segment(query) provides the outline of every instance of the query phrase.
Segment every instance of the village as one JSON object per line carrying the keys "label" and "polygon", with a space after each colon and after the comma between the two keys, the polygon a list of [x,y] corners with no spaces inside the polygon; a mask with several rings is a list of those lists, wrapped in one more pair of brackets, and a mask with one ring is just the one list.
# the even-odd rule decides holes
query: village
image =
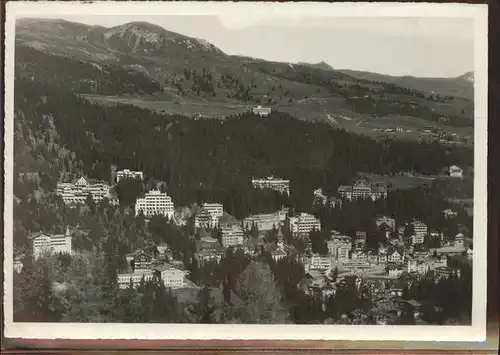
{"label": "village", "polygon": [[[276,263],[285,258],[296,260],[303,265],[305,277],[300,286],[306,294],[319,296],[323,301],[323,308],[329,296],[334,294],[350,280],[361,294],[369,293],[372,301],[371,313],[377,324],[390,324],[401,315],[403,307],[410,307],[416,320],[422,322],[419,317],[421,305],[418,300],[403,298],[403,290],[420,278],[432,276],[434,282],[452,275],[460,277],[460,270],[449,264],[450,257],[459,256],[471,260],[473,255],[472,238],[461,233],[451,235],[429,228],[426,223],[415,218],[398,225],[395,218],[388,216],[373,216],[377,231],[386,237],[375,247],[367,247],[368,232],[359,229],[352,235],[343,234],[335,230],[322,230],[322,221],[312,214],[298,211],[292,211],[286,206],[272,213],[250,215],[240,221],[225,212],[223,204],[216,202],[204,202],[195,208],[175,208],[173,199],[161,190],[149,190],[144,196],[138,197],[135,203],[135,215],[144,217],[146,221],[155,216],[161,216],[179,227],[192,224],[197,237],[195,257],[199,265],[210,262],[217,263],[223,258],[228,249],[240,250],[252,260],[267,253]],[[190,280],[189,270],[183,261],[174,259],[169,244],[149,244],[143,248],[131,251],[126,256],[128,271],[118,274],[117,281],[119,288],[137,287],[146,281],[161,282],[172,290],[199,287]],[[111,206],[119,205],[118,197],[113,193],[113,184],[82,177],[70,183],[64,182],[59,183],[56,192],[69,207],[87,203],[89,196],[98,204],[106,198]],[[327,196],[321,187],[313,191],[313,206],[326,206],[341,210],[345,201],[368,200],[374,201],[387,198],[387,188],[381,183],[359,180],[350,185],[339,185],[337,196]],[[53,235],[38,233],[31,237],[35,259],[45,255],[60,253],[73,254],[72,238],[75,228],[68,226],[66,233]],[[290,195],[290,180],[270,176],[263,178],[252,178],[251,183],[254,188],[272,190],[284,195]],[[125,169],[116,172],[112,183],[117,183],[122,179],[144,179],[144,172]],[[319,253],[313,250],[311,240],[313,235],[320,232],[326,237],[326,248]],[[450,177],[460,178],[463,170],[453,165],[449,170]],[[451,220],[458,214],[451,209],[442,210],[444,218]],[[15,259],[15,268],[18,273],[22,270],[21,257]],[[428,239],[439,240],[439,247],[429,247]],[[298,251],[297,241],[306,247]],[[214,238],[214,231],[219,231],[220,238]],[[356,315],[358,320],[368,314]]]}

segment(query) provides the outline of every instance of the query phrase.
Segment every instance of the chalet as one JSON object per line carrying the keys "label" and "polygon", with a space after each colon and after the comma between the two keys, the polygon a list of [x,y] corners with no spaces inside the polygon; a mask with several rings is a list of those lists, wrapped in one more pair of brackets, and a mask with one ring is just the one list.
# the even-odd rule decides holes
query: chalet
{"label": "chalet", "polygon": [[404,270],[403,269],[401,266],[390,265],[388,268],[388,275],[390,276],[397,277],[401,276]]}
{"label": "chalet", "polygon": [[388,253],[387,261],[393,263],[403,263],[404,261],[404,253],[399,251],[395,249],[394,249]]}
{"label": "chalet", "polygon": [[146,253],[145,252],[141,250],[138,254],[135,255],[132,264],[133,262],[133,268],[135,273],[149,271],[152,267],[152,263],[153,259],[151,255]]}

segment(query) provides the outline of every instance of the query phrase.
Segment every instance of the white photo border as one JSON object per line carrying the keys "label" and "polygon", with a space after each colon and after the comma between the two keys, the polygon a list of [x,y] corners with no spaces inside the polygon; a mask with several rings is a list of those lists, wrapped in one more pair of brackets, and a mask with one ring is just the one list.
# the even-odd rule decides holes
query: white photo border
{"label": "white photo border", "polygon": [[[487,229],[487,127],[488,9],[486,5],[425,3],[322,3],[182,2],[107,2],[88,3],[66,2],[18,2],[6,3],[5,84],[5,124],[4,256],[4,294],[5,338],[62,339],[127,339],[162,340],[328,340],[371,341],[447,341],[486,341]],[[24,17],[47,17],[88,14],[120,16],[118,15],[219,15],[233,13],[245,14],[245,18],[252,17],[283,15],[297,17],[458,17],[474,18],[474,105],[475,109],[474,146],[474,236],[472,324],[468,326],[393,326],[323,325],[236,325],[171,324],[69,323],[13,323],[13,312],[13,129],[15,20]]]}

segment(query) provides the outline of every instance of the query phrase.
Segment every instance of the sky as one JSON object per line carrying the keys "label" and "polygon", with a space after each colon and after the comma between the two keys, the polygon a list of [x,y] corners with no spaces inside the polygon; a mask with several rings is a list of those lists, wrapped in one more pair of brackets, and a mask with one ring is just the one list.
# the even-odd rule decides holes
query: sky
{"label": "sky", "polygon": [[280,16],[272,13],[257,17],[240,15],[236,17],[234,13],[230,16],[194,15],[146,15],[142,16],[120,15],[71,15],[57,17],[69,21],[111,27],[133,21],[144,21],[158,25],[168,30],[189,36],[207,40],[228,54],[248,56],[272,61],[317,63],[323,61],[337,69],[347,69],[367,71],[398,76],[409,75],[420,77],[455,77],[473,70],[474,35],[473,18],[449,17],[425,17],[413,18],[391,17],[324,17]]}

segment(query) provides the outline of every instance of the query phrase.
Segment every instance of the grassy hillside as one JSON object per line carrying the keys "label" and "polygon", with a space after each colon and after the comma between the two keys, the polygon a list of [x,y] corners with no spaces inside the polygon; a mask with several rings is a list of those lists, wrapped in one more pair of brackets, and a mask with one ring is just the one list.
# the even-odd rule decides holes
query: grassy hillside
{"label": "grassy hillside", "polygon": [[[473,127],[473,101],[458,94],[464,86],[472,87],[472,83],[463,78],[455,80],[406,78],[394,79],[376,74],[332,70],[326,63],[310,64],[304,63],[296,64],[272,62],[245,57],[230,56],[204,40],[187,37],[144,22],[134,22],[110,28],[77,24],[59,20],[41,20],[31,19],[18,21],[16,35],[18,72],[28,69],[37,72],[37,77],[47,81],[56,81],[76,91],[92,94],[102,94],[108,97],[94,97],[96,102],[105,103],[130,100],[139,106],[166,112],[209,117],[235,114],[260,104],[306,119],[332,123],[328,115],[350,117],[353,122],[337,121],[337,126],[357,132],[360,125],[368,119],[376,123],[378,119],[402,116],[415,118],[417,125],[422,120],[457,131],[457,127]],[[34,68],[33,49],[46,54],[55,64]],[[429,92],[426,82],[432,87],[441,87],[457,91],[456,95]],[[139,88],[131,92],[109,88],[116,84]],[[96,89],[95,76],[104,75],[105,81]]]}

